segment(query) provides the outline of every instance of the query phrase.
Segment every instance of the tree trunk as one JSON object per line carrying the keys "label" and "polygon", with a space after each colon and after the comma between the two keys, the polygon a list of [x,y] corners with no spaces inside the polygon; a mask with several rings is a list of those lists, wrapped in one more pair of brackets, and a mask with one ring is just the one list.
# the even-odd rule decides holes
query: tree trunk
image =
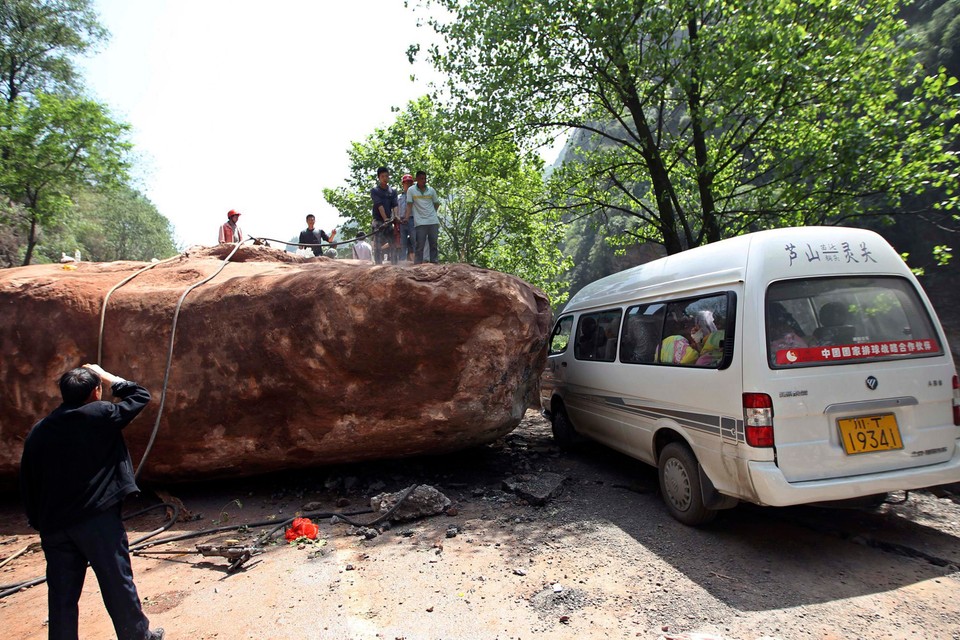
{"label": "tree trunk", "polygon": [[37,220],[35,216],[31,216],[31,222],[30,231],[28,235],[28,241],[24,261],[22,266],[28,266],[31,262],[34,248],[37,243]]}
{"label": "tree trunk", "polygon": [[702,124],[702,101],[701,84],[698,72],[700,61],[699,51],[697,47],[698,31],[698,24],[695,17],[691,17],[688,23],[688,30],[693,61],[691,82],[688,92],[688,110],[691,118],[693,143],[697,171],[696,178],[700,200],[702,219],[702,229],[700,240],[705,239],[707,243],[720,240],[720,231],[716,213],[715,202],[712,192],[714,173],[709,164],[706,138]]}

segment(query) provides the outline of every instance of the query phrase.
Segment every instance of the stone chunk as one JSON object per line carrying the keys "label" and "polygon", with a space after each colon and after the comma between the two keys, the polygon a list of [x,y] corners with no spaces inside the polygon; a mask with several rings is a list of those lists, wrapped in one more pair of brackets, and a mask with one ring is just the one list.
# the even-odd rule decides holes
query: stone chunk
{"label": "stone chunk", "polygon": [[511,477],[503,481],[504,490],[511,492],[522,498],[533,505],[543,505],[560,494],[566,477],[552,472],[544,472],[536,474],[525,474]]}
{"label": "stone chunk", "polygon": [[[414,520],[443,513],[452,503],[444,494],[432,486],[428,485],[418,485],[389,518],[391,522],[400,522]],[[384,514],[394,507],[407,491],[401,491],[393,493],[382,493],[371,498],[371,508],[377,513]]]}

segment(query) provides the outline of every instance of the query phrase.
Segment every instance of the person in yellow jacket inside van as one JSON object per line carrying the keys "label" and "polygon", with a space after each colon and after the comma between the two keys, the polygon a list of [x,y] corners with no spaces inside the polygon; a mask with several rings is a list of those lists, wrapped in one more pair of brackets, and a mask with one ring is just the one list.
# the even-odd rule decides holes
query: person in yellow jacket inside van
{"label": "person in yellow jacket inside van", "polygon": [[667,316],[665,324],[665,337],[661,344],[659,362],[686,365],[695,363],[699,356],[698,346],[692,335],[694,328],[694,320],[688,316],[682,316],[672,313]]}

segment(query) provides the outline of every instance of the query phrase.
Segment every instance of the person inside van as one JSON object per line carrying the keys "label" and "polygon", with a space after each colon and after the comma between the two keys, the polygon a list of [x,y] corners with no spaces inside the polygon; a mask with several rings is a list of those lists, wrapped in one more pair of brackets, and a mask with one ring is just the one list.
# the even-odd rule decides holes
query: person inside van
{"label": "person inside van", "polygon": [[830,301],[821,306],[819,316],[821,326],[814,330],[814,339],[817,345],[831,346],[836,345],[851,344],[854,340],[855,328],[850,322],[851,315],[847,305],[837,301]]}
{"label": "person inside van", "polygon": [[699,356],[699,353],[695,346],[695,340],[692,336],[695,323],[693,319],[686,315],[676,312],[672,312],[667,317],[664,328],[665,337],[661,344],[659,362],[686,365],[695,363]]}
{"label": "person inside van", "polygon": [[653,319],[644,319],[638,315],[628,317],[626,331],[621,346],[620,360],[624,362],[635,363],[651,363],[655,361],[660,342],[656,326],[653,323]]}
{"label": "person inside van", "polygon": [[698,313],[698,331],[704,334],[699,343],[699,356],[695,362],[696,366],[710,367],[715,365],[722,359],[725,330],[717,327],[724,327],[723,318],[715,318],[710,310],[703,310]]}
{"label": "person inside van", "polygon": [[767,333],[771,363],[776,361],[776,355],[778,351],[805,347],[809,346],[796,321],[780,302],[773,302],[767,304]]}
{"label": "person inside van", "polygon": [[575,358],[580,359],[591,360],[596,359],[598,349],[604,347],[606,340],[605,335],[601,329],[599,331],[595,318],[591,316],[584,316],[580,322],[579,329],[579,335],[575,347]]}

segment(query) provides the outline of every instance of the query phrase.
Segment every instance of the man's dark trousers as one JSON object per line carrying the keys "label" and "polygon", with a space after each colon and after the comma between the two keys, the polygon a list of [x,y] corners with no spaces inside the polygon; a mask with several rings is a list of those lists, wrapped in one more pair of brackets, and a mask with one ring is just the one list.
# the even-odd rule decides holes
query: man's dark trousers
{"label": "man's dark trousers", "polygon": [[60,530],[41,534],[42,547],[46,558],[49,613],[49,640],[78,640],[78,603],[84,582],[88,562],[96,575],[105,605],[110,615],[119,640],[143,640],[149,632],[149,621],[143,613],[134,583],[126,532],[121,521],[121,506],[118,504],[101,513]]}

